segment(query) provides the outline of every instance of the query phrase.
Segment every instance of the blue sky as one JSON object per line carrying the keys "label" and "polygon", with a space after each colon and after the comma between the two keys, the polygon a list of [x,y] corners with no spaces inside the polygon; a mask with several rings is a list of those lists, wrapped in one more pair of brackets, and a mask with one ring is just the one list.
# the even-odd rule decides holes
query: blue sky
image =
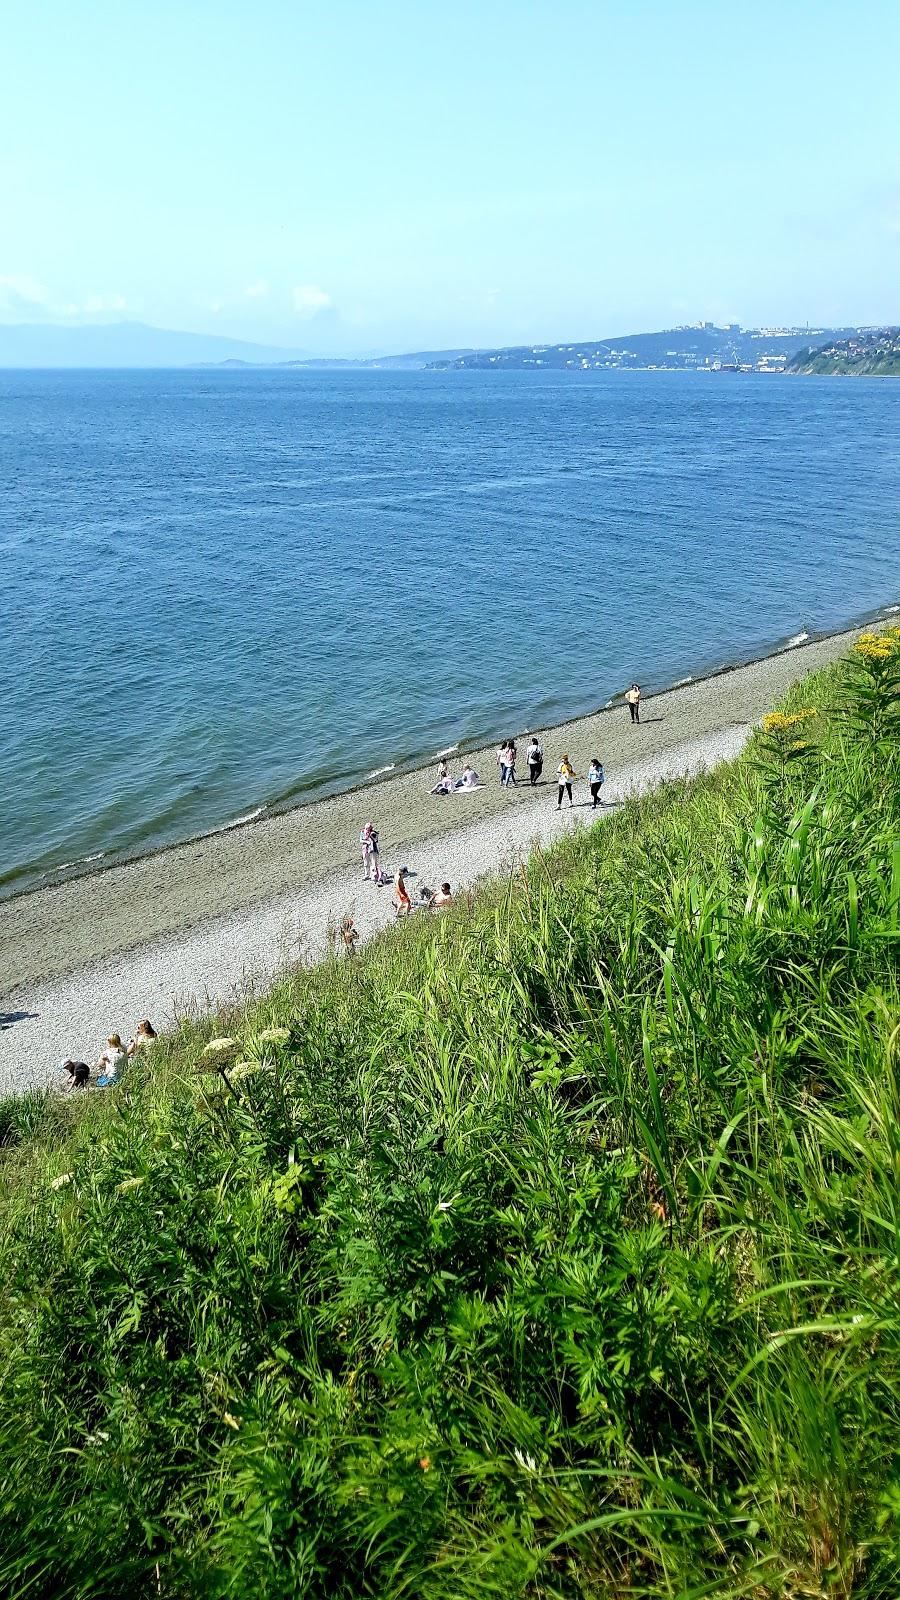
{"label": "blue sky", "polygon": [[900,321],[900,120],[896,108],[900,5],[889,3],[653,3],[649,0],[495,0],[401,3],[396,0],[153,0],[22,0],[4,14],[0,108],[0,321],[136,319],[328,352],[375,351],[589,337],[706,318],[754,323]]}

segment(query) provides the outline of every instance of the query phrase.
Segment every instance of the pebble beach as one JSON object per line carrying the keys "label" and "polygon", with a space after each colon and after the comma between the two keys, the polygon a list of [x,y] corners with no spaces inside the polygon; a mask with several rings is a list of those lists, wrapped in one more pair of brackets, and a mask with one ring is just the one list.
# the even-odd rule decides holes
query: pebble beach
{"label": "pebble beach", "polygon": [[[853,629],[675,688],[643,701],[641,725],[633,727],[622,704],[547,730],[511,728],[520,744],[519,787],[500,790],[494,747],[449,758],[453,773],[467,760],[480,772],[486,786],[470,794],[431,796],[434,766],[382,781],[11,899],[0,904],[0,1095],[60,1080],[59,1061],[67,1055],[93,1062],[110,1029],[129,1035],[142,1015],[164,1029],[181,1010],[210,1008],[265,985],[284,963],[317,959],[325,952],[327,929],[351,912],[364,939],[393,920],[390,891],[364,882],[357,842],[360,826],[371,817],[380,830],[384,868],[410,865],[412,890],[448,879],[455,890],[509,865],[566,828],[592,821],[584,777],[590,756],[598,755],[606,767],[605,803],[612,806],[631,792],[737,755],[755,722],[796,680],[842,655],[858,631]],[[556,813],[555,766],[567,752],[577,768],[576,807]],[[543,782],[534,790],[524,781],[524,742],[537,731],[545,751]]]}

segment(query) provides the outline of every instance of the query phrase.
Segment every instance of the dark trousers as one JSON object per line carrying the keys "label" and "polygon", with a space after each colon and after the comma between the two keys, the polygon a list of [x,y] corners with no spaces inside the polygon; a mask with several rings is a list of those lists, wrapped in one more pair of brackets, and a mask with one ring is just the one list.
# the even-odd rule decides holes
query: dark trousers
{"label": "dark trousers", "polygon": [[631,723],[639,723],[640,719],[639,714],[639,703],[628,702],[631,715]]}
{"label": "dark trousers", "polygon": [[562,805],[563,791],[565,790],[568,795],[570,806],[573,804],[572,789],[572,784],[570,780],[567,782],[560,782],[558,786],[558,810]]}
{"label": "dark trousers", "polygon": [[529,765],[530,782],[531,786],[535,786],[542,771],[542,763],[535,763]]}
{"label": "dark trousers", "polygon": [[593,806],[596,808],[599,802],[599,795],[601,786],[601,782],[592,782],[590,785],[590,790]]}

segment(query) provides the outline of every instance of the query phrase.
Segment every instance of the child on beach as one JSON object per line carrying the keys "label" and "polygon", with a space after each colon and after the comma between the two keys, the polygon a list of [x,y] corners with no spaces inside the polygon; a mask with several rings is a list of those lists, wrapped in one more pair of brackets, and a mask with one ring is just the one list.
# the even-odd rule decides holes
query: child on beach
{"label": "child on beach", "polygon": [[98,1076],[96,1081],[99,1087],[114,1086],[118,1080],[119,1074],[127,1061],[127,1052],[123,1046],[119,1033],[113,1033],[108,1038],[107,1047],[102,1053],[97,1063]]}
{"label": "child on beach", "polygon": [[604,781],[604,770],[599,758],[593,757],[590,763],[587,776],[593,808],[597,808],[599,804],[599,794]]}
{"label": "child on beach", "polygon": [[558,800],[557,809],[561,810],[564,790],[568,795],[570,809],[573,805],[572,784],[575,776],[575,772],[568,755],[564,755],[562,761],[557,765],[558,788]]}
{"label": "child on beach", "polygon": [[67,1093],[77,1089],[86,1089],[89,1083],[90,1075],[90,1070],[87,1064],[68,1059],[61,1063],[61,1069],[69,1074],[69,1080],[64,1086],[63,1092]]}
{"label": "child on beach", "polygon": [[397,872],[394,879],[393,901],[397,918],[411,914],[411,902],[405,879],[409,871],[409,867],[400,867]]}
{"label": "child on beach", "polygon": [[355,946],[360,936],[355,926],[353,917],[348,915],[343,918],[340,930],[340,936],[344,946],[346,957],[355,957]]}
{"label": "child on beach", "polygon": [[641,696],[641,691],[640,686],[634,682],[625,695],[625,699],[629,706],[632,723],[640,723],[640,718],[639,711]]}

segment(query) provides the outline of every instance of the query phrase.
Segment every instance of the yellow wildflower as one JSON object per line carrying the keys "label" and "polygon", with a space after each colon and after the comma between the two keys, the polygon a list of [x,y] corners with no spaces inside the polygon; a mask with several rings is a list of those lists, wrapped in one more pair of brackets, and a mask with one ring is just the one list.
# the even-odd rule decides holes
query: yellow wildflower
{"label": "yellow wildflower", "polygon": [[866,660],[872,663],[883,662],[891,658],[894,654],[897,646],[895,641],[883,638],[861,637],[854,646],[855,651]]}

